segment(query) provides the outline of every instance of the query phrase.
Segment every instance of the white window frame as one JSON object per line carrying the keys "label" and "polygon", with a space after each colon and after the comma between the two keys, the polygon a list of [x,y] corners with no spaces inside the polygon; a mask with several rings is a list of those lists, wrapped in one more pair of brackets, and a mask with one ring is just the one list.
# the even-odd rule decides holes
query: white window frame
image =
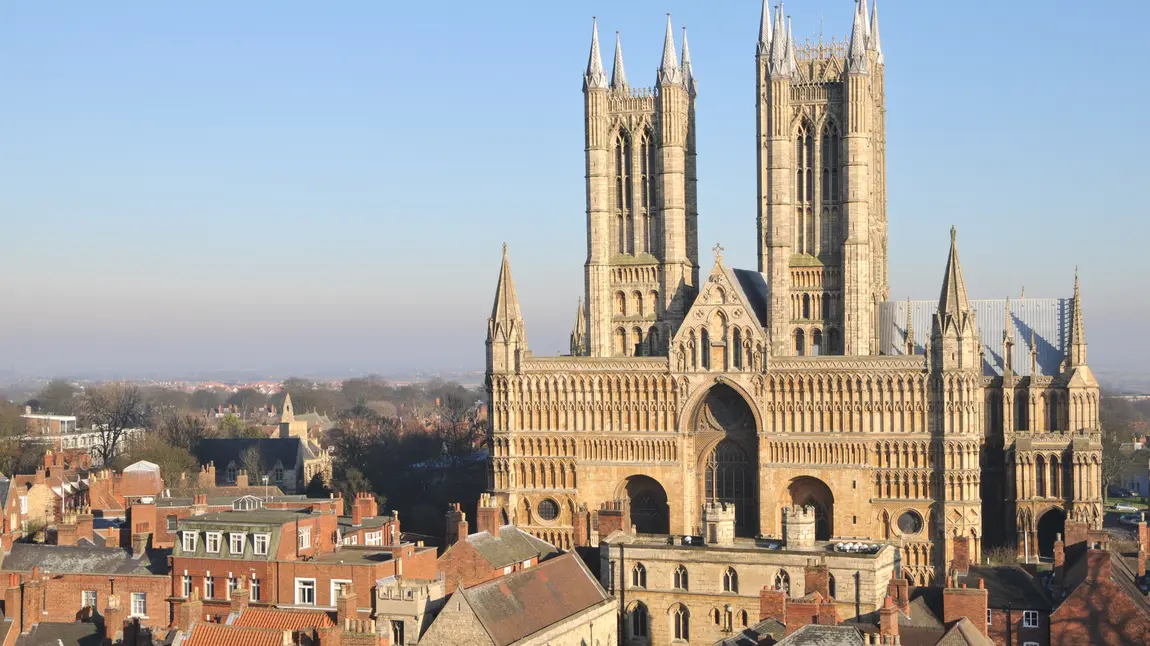
{"label": "white window frame", "polygon": [[184,531],[182,537],[182,545],[184,553],[196,553],[198,538],[198,533],[193,531]]}
{"label": "white window frame", "polygon": [[297,544],[300,549],[309,549],[311,546],[311,527],[300,527],[297,533]]}
{"label": "white window frame", "polygon": [[1027,641],[1023,642],[1022,646],[1039,646],[1041,645],[1037,642],[1031,641]]}
{"label": "white window frame", "polygon": [[506,575],[506,574],[510,574],[512,570],[512,567],[510,566],[506,566],[504,569],[503,573]]}
{"label": "white window frame", "polygon": [[205,574],[203,586],[204,592],[204,599],[215,599],[215,582],[210,572]]}
{"label": "white window frame", "polygon": [[365,545],[374,546],[382,546],[382,541],[383,533],[381,529],[381,531],[370,533],[365,534]]}
{"label": "white window frame", "polygon": [[330,583],[330,598],[331,600],[330,605],[334,607],[337,605],[338,597],[338,588],[341,584],[345,584],[349,586],[353,583],[352,580],[342,579],[332,579]]}
{"label": "white window frame", "polygon": [[[233,532],[229,534],[229,552],[233,555],[242,555],[245,549],[246,533]],[[237,540],[238,538],[239,550],[236,549]]]}
{"label": "white window frame", "polygon": [[[270,547],[270,534],[255,534],[253,537],[253,543],[254,553],[257,555],[267,555]],[[261,547],[261,542],[262,544],[262,550]]]}
{"label": "white window frame", "polygon": [[[316,605],[316,587],[317,587],[315,578],[295,578],[294,583],[295,605],[301,605],[312,606]],[[300,585],[305,583],[310,583],[311,594],[312,598],[310,604],[301,600],[301,592],[303,588]]]}
{"label": "white window frame", "polygon": [[253,576],[249,581],[250,601],[260,601],[261,583],[259,579]]}
{"label": "white window frame", "polygon": [[[220,553],[222,542],[222,532],[205,532],[205,552],[213,554]],[[215,545],[215,549],[213,549],[213,540]]]}
{"label": "white window frame", "polygon": [[[82,590],[81,595],[81,606],[94,609],[94,610],[98,608],[98,590]],[[91,601],[89,604],[88,600],[89,594],[91,597]]]}
{"label": "white window frame", "polygon": [[[143,592],[132,592],[130,599],[130,616],[142,618],[147,618],[147,595]],[[139,609],[137,606],[139,603]]]}
{"label": "white window frame", "polygon": [[25,516],[28,512],[28,496],[20,496],[19,498],[20,508],[20,513]]}
{"label": "white window frame", "polygon": [[987,609],[986,617],[986,621],[987,625],[991,625],[992,623],[992,609]]}
{"label": "white window frame", "polygon": [[1023,628],[1035,628],[1039,627],[1039,615],[1038,611],[1030,610],[1023,610]]}
{"label": "white window frame", "polygon": [[190,598],[191,596],[193,586],[192,579],[190,575],[185,574],[182,578],[182,586],[183,598]]}

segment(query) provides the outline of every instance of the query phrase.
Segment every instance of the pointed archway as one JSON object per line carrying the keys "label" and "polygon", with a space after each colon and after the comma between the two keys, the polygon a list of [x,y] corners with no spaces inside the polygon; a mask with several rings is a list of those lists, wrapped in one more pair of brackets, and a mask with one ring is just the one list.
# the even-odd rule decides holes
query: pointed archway
{"label": "pointed archway", "polygon": [[795,477],[790,483],[783,501],[783,506],[791,505],[798,506],[812,506],[815,510],[815,539],[821,541],[830,540],[834,533],[834,498],[833,493],[827,484],[818,478],[807,476]]}
{"label": "pointed archway", "polygon": [[736,515],[736,536],[754,537],[759,534],[758,476],[758,457],[756,423],[754,414],[746,399],[732,387],[725,384],[717,384],[707,392],[697,410],[693,429],[699,449],[698,459],[700,498],[705,502],[734,503]]}

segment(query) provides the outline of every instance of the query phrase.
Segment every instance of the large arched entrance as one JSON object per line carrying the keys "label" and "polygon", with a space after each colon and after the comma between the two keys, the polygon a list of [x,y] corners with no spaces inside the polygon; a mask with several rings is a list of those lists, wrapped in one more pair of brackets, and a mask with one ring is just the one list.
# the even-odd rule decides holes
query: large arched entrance
{"label": "large arched entrance", "polygon": [[669,515],[666,490],[655,480],[647,476],[637,475],[627,479],[624,486],[624,492],[628,501],[629,513],[629,522],[639,533],[660,534],[669,534]]}
{"label": "large arched entrance", "polygon": [[1064,534],[1065,530],[1066,513],[1060,508],[1052,508],[1043,513],[1039,520],[1037,530],[1039,555],[1045,557],[1053,557],[1053,547],[1058,534]]}
{"label": "large arched entrance", "polygon": [[784,505],[810,506],[814,507],[816,522],[815,526],[816,540],[830,540],[834,533],[833,515],[834,499],[833,494],[828,486],[816,477],[802,476],[792,480],[787,490],[787,500],[783,501]]}
{"label": "large arched entrance", "polygon": [[736,516],[736,535],[751,537],[759,535],[759,511],[757,495],[758,458],[756,425],[754,415],[745,399],[731,387],[722,384],[714,386],[706,395],[695,418],[696,445],[699,449],[699,465],[701,496],[705,502],[720,502],[734,503]]}

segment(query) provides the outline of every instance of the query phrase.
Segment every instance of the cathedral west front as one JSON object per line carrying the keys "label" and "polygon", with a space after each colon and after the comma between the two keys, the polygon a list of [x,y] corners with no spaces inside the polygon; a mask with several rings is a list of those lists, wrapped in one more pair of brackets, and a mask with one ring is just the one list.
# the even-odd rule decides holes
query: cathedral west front
{"label": "cathedral west front", "polygon": [[946,574],[956,538],[967,541],[974,561],[990,545],[1010,545],[1031,556],[1048,552],[1067,519],[1102,527],[1102,484],[1097,382],[1088,366],[1078,279],[1069,298],[971,299],[965,288],[955,229],[930,238],[938,249],[940,288],[936,298],[892,302],[888,288],[884,60],[877,7],[869,11],[864,0],[854,10],[849,38],[841,42],[796,42],[781,9],[763,8],[755,51],[757,163],[755,227],[758,267],[728,267],[718,244],[701,259],[698,238],[696,106],[703,97],[684,32],[680,48],[668,23],[659,70],[651,87],[629,84],[619,43],[608,75],[595,30],[583,79],[587,233],[585,281],[567,356],[536,356],[530,350],[505,248],[487,338],[492,498],[506,521],[564,548],[606,540],[596,521],[599,509],[620,510],[635,534],[701,536],[707,503],[734,506],[736,536],[748,541],[782,538],[787,508],[811,508],[819,541],[864,541],[897,545],[897,568],[912,585],[928,585]]}

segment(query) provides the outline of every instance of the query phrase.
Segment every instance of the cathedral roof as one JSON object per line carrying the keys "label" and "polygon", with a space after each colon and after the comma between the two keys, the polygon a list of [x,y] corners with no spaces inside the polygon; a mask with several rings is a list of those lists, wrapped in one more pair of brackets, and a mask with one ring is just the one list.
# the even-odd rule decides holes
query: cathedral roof
{"label": "cathedral roof", "polygon": [[[968,301],[974,311],[984,349],[983,372],[989,376],[1001,376],[1004,370],[1003,337],[1006,331],[1006,313],[1009,306],[1013,327],[1013,353],[1011,365],[1015,376],[1031,376],[1031,341],[1033,336],[1036,353],[1037,375],[1050,377],[1059,375],[1066,355],[1072,308],[1072,298],[1033,298],[1013,299],[1000,299]],[[938,301],[921,300],[917,301],[885,302],[879,304],[879,322],[880,352],[884,354],[905,354],[904,343],[909,310],[909,319],[916,329],[931,329],[932,320],[938,310]],[[921,355],[924,351],[924,343],[919,341],[915,350]]]}

